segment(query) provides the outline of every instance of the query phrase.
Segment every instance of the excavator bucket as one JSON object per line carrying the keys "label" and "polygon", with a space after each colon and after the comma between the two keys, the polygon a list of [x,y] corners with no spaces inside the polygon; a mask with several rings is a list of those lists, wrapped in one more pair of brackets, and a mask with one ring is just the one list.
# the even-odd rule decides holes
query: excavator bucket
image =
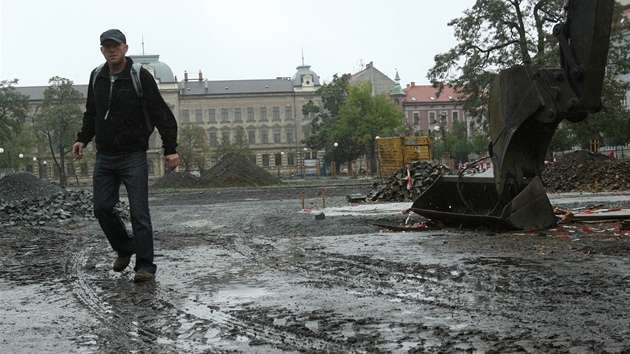
{"label": "excavator bucket", "polygon": [[555,225],[556,219],[553,208],[550,203],[541,179],[535,176],[520,192],[513,186],[504,189],[503,193],[497,194],[493,177],[455,176],[442,175],[421,195],[414,202],[410,210],[420,215],[452,225],[481,226],[503,229],[522,229],[527,230],[547,228]]}
{"label": "excavator bucket", "polygon": [[550,68],[539,66],[518,66],[504,70],[494,78],[490,94],[489,113],[491,142],[489,152],[493,162],[494,179],[463,176],[443,176],[414,201],[411,210],[421,215],[449,223],[486,225],[492,227],[526,229],[537,229],[555,226],[556,219],[541,179],[545,158],[558,125],[564,118],[574,123],[584,120],[588,113],[598,112],[601,105],[601,95],[607,57],[614,2],[610,0],[571,0],[566,3],[567,22],[556,25],[554,29],[562,54],[562,68]]}

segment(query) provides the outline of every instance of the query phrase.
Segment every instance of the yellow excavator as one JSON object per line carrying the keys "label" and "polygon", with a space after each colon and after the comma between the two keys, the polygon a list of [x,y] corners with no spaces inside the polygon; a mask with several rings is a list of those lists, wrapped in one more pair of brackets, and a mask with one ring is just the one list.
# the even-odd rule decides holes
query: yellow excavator
{"label": "yellow excavator", "polygon": [[491,87],[489,107],[490,135],[489,154],[492,158],[494,177],[442,176],[429,188],[415,200],[410,210],[426,217],[450,224],[469,225],[483,225],[496,228],[529,230],[553,227],[557,221],[541,178],[541,173],[545,166],[545,157],[558,124],[564,119],[574,123],[583,121],[588,115],[601,109],[601,96],[609,47],[610,33],[615,0],[568,0],[565,5],[565,22],[554,25],[553,34],[558,38],[561,57],[561,67],[555,68],[536,66],[518,66],[501,71],[495,78]]}

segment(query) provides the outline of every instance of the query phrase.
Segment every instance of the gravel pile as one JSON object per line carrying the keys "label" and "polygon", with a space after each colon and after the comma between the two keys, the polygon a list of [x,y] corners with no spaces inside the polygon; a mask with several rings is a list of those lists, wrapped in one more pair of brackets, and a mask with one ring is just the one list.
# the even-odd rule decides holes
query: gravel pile
{"label": "gravel pile", "polygon": [[219,162],[201,175],[195,185],[198,187],[247,187],[266,186],[284,184],[280,178],[274,176],[262,168],[253,163],[247,158],[240,154],[228,154],[222,158]]}
{"label": "gravel pile", "polygon": [[630,160],[625,158],[621,159],[612,158],[602,154],[585,151],[577,151],[557,157],[556,160],[543,171],[542,176],[543,181],[547,187],[547,192],[595,192],[630,191],[630,177],[628,173],[630,170]]}
{"label": "gravel pile", "polygon": [[194,186],[198,182],[198,177],[190,173],[186,172],[170,172],[153,183],[152,187],[157,188],[185,188]]}
{"label": "gravel pile", "polygon": [[6,201],[16,201],[24,199],[40,197],[51,197],[56,195],[59,193],[65,193],[69,192],[62,187],[47,180],[41,179],[30,173],[17,173],[7,175],[0,179],[0,200],[2,199]]}

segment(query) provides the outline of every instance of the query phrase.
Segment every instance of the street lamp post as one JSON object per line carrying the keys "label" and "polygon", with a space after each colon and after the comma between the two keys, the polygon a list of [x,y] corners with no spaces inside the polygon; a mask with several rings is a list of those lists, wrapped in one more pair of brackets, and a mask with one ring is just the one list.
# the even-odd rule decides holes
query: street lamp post
{"label": "street lamp post", "polygon": [[24,154],[20,153],[18,156],[20,160],[19,161],[17,171],[18,169],[18,173],[20,170],[20,166],[22,162],[23,157],[24,159]]}
{"label": "street lamp post", "polygon": [[302,160],[302,166],[301,170],[302,178],[305,178],[305,159],[307,150],[306,146],[304,149],[303,147]]}
{"label": "street lamp post", "polygon": [[335,151],[339,144],[336,141],[333,145],[332,162],[332,171],[331,171],[333,178],[336,178],[336,164],[335,155]]}
{"label": "street lamp post", "polygon": [[48,179],[47,168],[47,162],[45,159],[42,163],[44,167],[44,178],[47,179]]}

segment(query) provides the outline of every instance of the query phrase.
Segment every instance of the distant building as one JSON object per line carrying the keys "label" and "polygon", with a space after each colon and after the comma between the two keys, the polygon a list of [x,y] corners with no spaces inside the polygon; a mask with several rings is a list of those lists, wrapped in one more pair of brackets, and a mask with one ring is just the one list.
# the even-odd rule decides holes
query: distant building
{"label": "distant building", "polygon": [[[255,163],[271,172],[286,174],[297,172],[304,160],[318,158],[318,152],[309,150],[300,142],[310,134],[312,116],[302,115],[302,107],[310,101],[321,105],[321,100],[316,93],[321,85],[319,76],[307,65],[301,64],[293,76],[259,80],[237,80],[215,81],[204,78],[200,70],[197,78],[193,79],[185,72],[183,81],[178,82],[169,66],[159,60],[159,55],[130,55],[134,62],[140,62],[152,73],[165,100],[173,112],[180,126],[192,124],[200,125],[206,130],[210,146],[217,146],[220,141],[234,141],[236,132],[243,131],[251,148],[255,154]],[[150,162],[150,174],[154,177],[162,177],[165,171],[161,154],[161,143],[157,129],[151,137],[148,154]],[[16,87],[17,91],[30,97],[33,113],[43,98],[43,93],[47,86],[36,87]],[[91,167],[84,161],[80,169],[81,176],[86,177],[91,174]],[[88,85],[74,85],[78,91],[87,96]],[[75,176],[75,167],[70,161],[67,172],[69,177]],[[216,163],[208,157],[210,166]]]}
{"label": "distant building", "polygon": [[[428,136],[434,134],[435,131],[441,127],[445,127],[449,131],[455,121],[467,120],[463,107],[462,101],[451,87],[445,87],[438,97],[438,89],[430,85],[417,85],[412,81],[403,91],[405,96],[401,102],[406,119],[405,123],[414,136]],[[468,136],[472,136],[472,125],[467,123],[468,129]]]}
{"label": "distant building", "polygon": [[371,62],[366,65],[366,68],[356,73],[351,75],[349,82],[350,84],[361,81],[369,81],[372,85],[372,95],[375,96],[381,94],[389,94],[392,90],[394,88],[395,82],[390,78],[374,67],[373,62]]}

